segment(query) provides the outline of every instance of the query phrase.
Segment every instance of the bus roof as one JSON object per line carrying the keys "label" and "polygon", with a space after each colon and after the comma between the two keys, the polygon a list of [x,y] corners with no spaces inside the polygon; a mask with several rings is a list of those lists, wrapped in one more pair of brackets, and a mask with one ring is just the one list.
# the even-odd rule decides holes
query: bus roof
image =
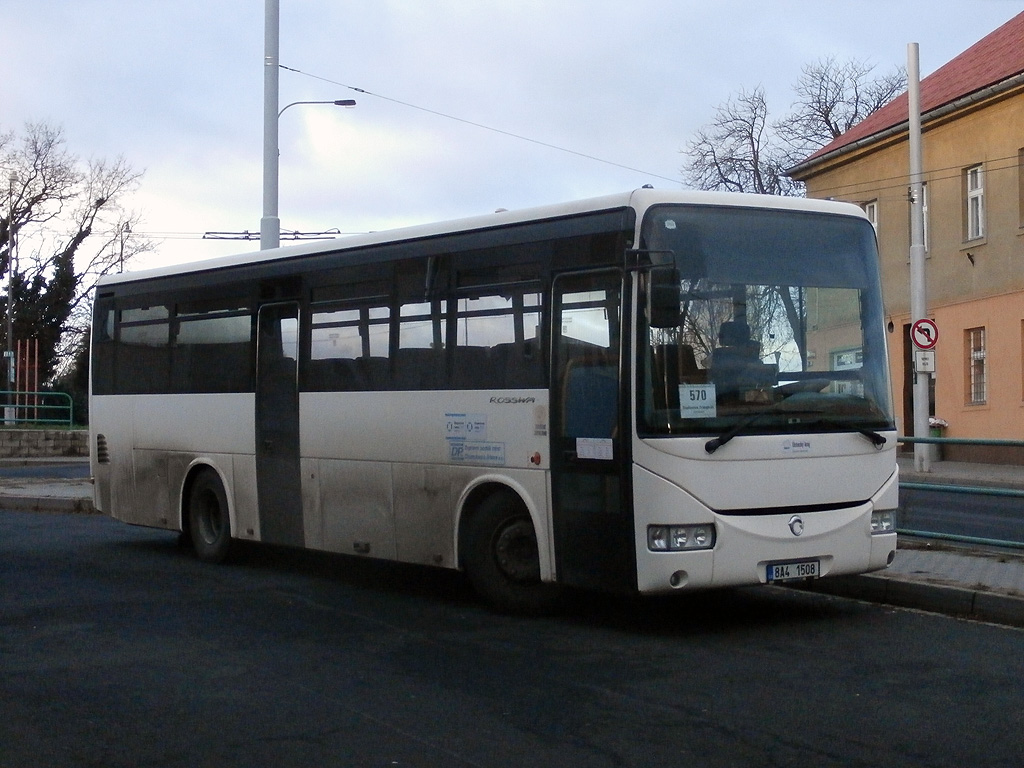
{"label": "bus roof", "polygon": [[527,222],[561,218],[579,214],[633,207],[641,219],[647,209],[658,204],[678,204],[781,209],[866,217],[862,210],[854,204],[804,198],[724,192],[690,191],[669,191],[644,188],[629,192],[513,211],[500,209],[494,213],[460,219],[356,235],[325,241],[310,242],[143,270],[107,275],[101,278],[97,285],[111,285],[163,277],[212,271],[370,246],[434,237],[449,234],[496,228]]}

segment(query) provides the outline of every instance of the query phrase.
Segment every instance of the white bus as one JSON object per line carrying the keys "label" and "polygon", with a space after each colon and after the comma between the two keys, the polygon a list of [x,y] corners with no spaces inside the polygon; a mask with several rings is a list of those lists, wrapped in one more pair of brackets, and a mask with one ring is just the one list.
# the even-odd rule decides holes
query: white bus
{"label": "white bus", "polygon": [[620,592],[659,593],[860,573],[884,568],[894,559],[898,483],[883,314],[874,231],[858,207],[794,198],[645,190],[615,196],[106,277],[97,288],[92,342],[90,419],[96,508],[127,523],[184,531],[202,560],[223,561],[233,540],[248,540],[465,570],[473,586],[491,603],[512,611],[546,604],[562,585]]}

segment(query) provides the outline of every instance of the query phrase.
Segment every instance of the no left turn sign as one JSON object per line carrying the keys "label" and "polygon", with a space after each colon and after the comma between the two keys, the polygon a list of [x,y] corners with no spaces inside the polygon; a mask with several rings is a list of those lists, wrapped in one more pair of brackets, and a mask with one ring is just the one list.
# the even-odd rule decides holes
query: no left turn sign
{"label": "no left turn sign", "polygon": [[926,318],[920,319],[913,323],[911,330],[911,338],[915,346],[923,350],[928,350],[932,349],[936,346],[938,339],[938,329],[934,321]]}

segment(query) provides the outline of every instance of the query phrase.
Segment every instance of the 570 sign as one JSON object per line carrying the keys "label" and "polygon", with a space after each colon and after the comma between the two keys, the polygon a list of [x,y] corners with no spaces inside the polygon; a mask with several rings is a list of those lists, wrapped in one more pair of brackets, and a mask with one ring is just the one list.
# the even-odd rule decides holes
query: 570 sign
{"label": "570 sign", "polygon": [[680,410],[682,418],[714,418],[717,412],[716,403],[716,392],[714,384],[684,384],[679,386],[679,394]]}

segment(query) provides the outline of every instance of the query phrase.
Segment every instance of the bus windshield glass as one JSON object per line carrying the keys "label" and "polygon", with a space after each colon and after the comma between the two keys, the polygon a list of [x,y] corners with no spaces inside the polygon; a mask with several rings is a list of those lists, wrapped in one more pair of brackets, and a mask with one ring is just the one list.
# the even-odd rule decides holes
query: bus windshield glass
{"label": "bus windshield glass", "polygon": [[772,434],[856,431],[869,435],[893,428],[883,325],[884,321],[874,233],[869,222],[855,216],[756,208],[665,205],[650,209],[643,224],[643,245],[656,265],[675,268],[679,284],[678,319],[673,301],[670,319],[649,307],[641,328],[638,430],[642,436]]}

